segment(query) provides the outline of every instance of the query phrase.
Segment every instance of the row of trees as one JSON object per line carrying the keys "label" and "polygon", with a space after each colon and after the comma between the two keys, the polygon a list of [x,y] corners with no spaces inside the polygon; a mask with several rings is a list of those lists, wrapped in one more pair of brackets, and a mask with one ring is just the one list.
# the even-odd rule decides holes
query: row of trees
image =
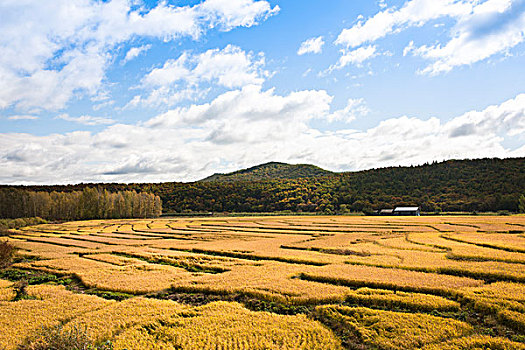
{"label": "row of trees", "polygon": [[59,192],[32,191],[18,188],[0,188],[0,218],[40,217],[45,219],[54,220],[106,219],[125,218],[141,218],[158,217],[162,212],[162,203],[160,197],[150,193],[131,191],[110,192],[106,189],[100,188],[85,187],[81,191]]}
{"label": "row of trees", "polygon": [[[416,205],[426,212],[479,212],[507,210],[513,212],[520,210],[519,198],[525,191],[525,157],[504,159],[454,160],[411,167],[395,167],[355,172],[337,173],[325,176],[290,178],[284,179],[273,173],[270,179],[264,173],[261,180],[256,180],[255,174],[247,175],[236,181],[201,181],[189,183],[168,182],[164,183],[106,184],[81,184],[61,186],[0,186],[8,191],[20,189],[38,192],[42,196],[50,195],[54,192],[78,192],[94,186],[113,192],[131,191],[154,193],[162,199],[163,210],[168,213],[181,212],[271,212],[276,211],[338,213],[353,211],[367,211],[398,206]],[[120,214],[120,217],[143,217],[143,212],[137,209],[139,214]],[[99,213],[90,217],[105,217]]]}

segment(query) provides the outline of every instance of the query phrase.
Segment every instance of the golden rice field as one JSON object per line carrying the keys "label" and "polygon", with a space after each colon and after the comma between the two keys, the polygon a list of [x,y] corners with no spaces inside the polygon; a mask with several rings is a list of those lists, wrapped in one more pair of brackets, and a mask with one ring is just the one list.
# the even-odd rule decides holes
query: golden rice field
{"label": "golden rice field", "polygon": [[[83,329],[94,342],[110,342],[114,349],[485,349],[525,349],[525,216],[364,217],[354,216],[267,216],[263,217],[187,218],[87,221],[37,225],[13,231],[8,240],[18,248],[20,256],[0,281],[0,349],[15,349],[32,338],[44,326],[60,325],[65,329]],[[26,273],[29,283],[25,298],[17,298],[16,276]]]}

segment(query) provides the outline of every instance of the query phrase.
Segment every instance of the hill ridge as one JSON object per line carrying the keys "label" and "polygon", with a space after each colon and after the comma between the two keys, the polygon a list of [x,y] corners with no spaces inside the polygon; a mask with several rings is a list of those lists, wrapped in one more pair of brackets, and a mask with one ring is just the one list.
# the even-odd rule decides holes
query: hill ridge
{"label": "hill ridge", "polygon": [[222,182],[245,181],[255,181],[273,179],[292,179],[334,175],[335,173],[321,168],[315,165],[309,164],[294,164],[273,161],[238,170],[228,173],[216,173],[210,176],[200,180],[197,182]]}

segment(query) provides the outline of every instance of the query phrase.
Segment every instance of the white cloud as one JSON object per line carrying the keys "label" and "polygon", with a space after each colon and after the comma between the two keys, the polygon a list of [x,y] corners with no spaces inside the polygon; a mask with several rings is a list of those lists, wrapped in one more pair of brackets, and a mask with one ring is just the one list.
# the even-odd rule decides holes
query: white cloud
{"label": "white cloud", "polygon": [[413,54],[417,55],[434,62],[418,72],[424,74],[435,75],[440,73],[447,72],[458,66],[467,65],[486,59],[498,53],[503,53],[521,43],[525,41],[525,1],[506,1],[490,0],[475,7],[472,13],[461,18],[453,28],[452,37],[446,44],[442,45],[421,46],[412,50]]}
{"label": "white cloud", "polygon": [[525,156],[525,148],[509,149],[503,146],[504,137],[525,135],[525,94],[479,111],[467,112],[445,123],[436,118],[424,120],[406,116],[388,119],[366,130],[321,131],[311,126],[312,119],[343,120],[366,114],[367,108],[362,99],[349,100],[346,108],[331,113],[332,97],[324,91],[308,90],[279,95],[273,90],[264,90],[258,85],[250,85],[238,90],[226,92],[210,102],[172,110],[143,123],[132,125],[118,124],[110,125],[98,133],[82,132],[36,136],[28,134],[0,134],[0,163],[5,170],[0,174],[0,183],[56,183],[90,181],[155,181],[196,180],[214,172],[241,168],[272,160],[299,163],[312,163],[334,170],[355,170],[383,166],[419,164],[436,159],[520,156]]}
{"label": "white cloud", "polygon": [[504,133],[510,136],[525,134],[525,94],[521,94],[516,97],[505,102],[499,105],[490,106],[482,111],[471,111],[446,123],[445,128],[450,137],[455,137],[475,135],[481,136],[496,132]]}
{"label": "white cloud", "polygon": [[366,116],[370,111],[365,102],[361,97],[360,99],[348,99],[346,107],[340,110],[335,111],[327,116],[327,120],[330,122],[335,121],[341,121],[350,122],[356,119],[356,118]]}
{"label": "white cloud", "polygon": [[117,53],[119,45],[137,37],[154,37],[168,41],[183,36],[198,38],[209,28],[229,30],[237,26],[251,26],[279,11],[277,5],[272,9],[267,1],[243,0],[206,0],[196,5],[176,7],[162,1],[152,9],[138,8],[129,0],[113,0],[105,2],[90,0],[71,1],[63,0],[48,2],[34,1],[1,3],[0,40],[0,108],[14,107],[20,110],[39,108],[49,110],[60,110],[74,97],[80,94],[96,95],[103,85],[106,71]]}
{"label": "white cloud", "polygon": [[309,53],[315,53],[317,54],[322,52],[322,47],[324,44],[323,36],[318,36],[320,37],[312,38],[308,39],[302,43],[301,43],[300,47],[297,52],[298,55],[303,55]]}
{"label": "white cloud", "polygon": [[358,67],[361,67],[363,62],[367,60],[377,56],[378,54],[376,50],[376,46],[369,45],[365,47],[361,47],[357,49],[348,51],[344,50],[342,55],[336,64],[331,66],[327,71],[331,71],[336,69],[340,69],[350,64],[352,64]]}
{"label": "white cloud", "polygon": [[403,51],[404,56],[410,53],[434,62],[417,72],[424,74],[434,75],[449,71],[455,67],[474,63],[488,58],[496,54],[505,53],[525,40],[525,2],[521,0],[486,0],[482,1],[462,0],[409,0],[399,9],[387,8],[364,21],[359,20],[355,25],[342,31],[334,42],[345,47],[341,61],[347,55],[348,49],[355,48],[367,43],[374,43],[378,40],[390,35],[403,31],[409,28],[422,26],[430,21],[445,17],[451,18],[455,24],[450,32],[450,40],[445,43],[437,43],[415,47],[413,40]]}
{"label": "white cloud", "polygon": [[191,100],[197,97],[206,95],[209,90],[200,90],[193,87],[188,87],[177,90],[168,86],[153,88],[147,96],[135,95],[126,105],[124,109],[137,107],[140,106],[154,107],[165,106],[172,106],[184,100]]}
{"label": "white cloud", "polygon": [[177,60],[169,60],[165,63],[163,68],[153,70],[144,79],[145,85],[166,85],[178,80],[183,80],[192,85],[198,84],[201,81],[213,81],[222,86],[229,88],[239,87],[248,84],[262,84],[266,73],[260,69],[264,62],[264,56],[254,57],[252,53],[247,53],[238,47],[233,45],[227,45],[223,50],[211,49],[203,53],[194,56],[184,55]]}
{"label": "white cloud", "polygon": [[409,0],[399,10],[387,9],[378,13],[364,22],[360,21],[350,28],[344,29],[339,35],[334,43],[348,47],[357,47],[368,42],[373,42],[390,34],[404,30],[409,27],[416,26],[420,26],[431,20],[446,16],[457,17],[470,13],[474,2],[470,1],[444,0],[437,1],[433,0]]}
{"label": "white cloud", "polygon": [[198,96],[206,96],[206,88],[201,85],[212,84],[228,88],[236,88],[251,84],[261,85],[269,74],[263,67],[265,62],[263,53],[256,55],[248,53],[233,45],[228,45],[223,50],[211,49],[201,54],[193,55],[187,51],[176,59],[168,59],[162,67],[153,69],[142,80],[142,88],[150,91],[148,97],[135,96],[128,106],[135,106],[140,104],[151,106],[166,105],[170,106],[180,101]]}
{"label": "white cloud", "polygon": [[413,41],[410,41],[408,45],[404,48],[403,52],[403,56],[407,56],[410,52],[414,51],[415,48],[414,43]]}
{"label": "white cloud", "polygon": [[[323,90],[309,90],[293,92],[284,97],[275,94],[273,89],[263,91],[259,85],[248,85],[239,90],[229,91],[219,96],[210,103],[175,109],[151,119],[143,125],[151,127],[173,127],[183,125],[196,125],[217,126],[217,124],[229,124],[231,132],[236,133],[244,129],[244,134],[252,134],[255,138],[274,139],[280,130],[287,129],[291,121],[294,126],[302,124],[313,118],[320,118],[327,115],[332,98]],[[275,129],[266,127],[258,123],[268,125],[267,121],[273,124],[279,124],[279,128]],[[241,124],[239,128],[234,124]]]}
{"label": "white cloud", "polygon": [[32,115],[12,115],[14,116],[10,116],[6,119],[11,120],[35,120],[39,119],[39,117]]}
{"label": "white cloud", "polygon": [[137,57],[148,50],[153,46],[149,44],[148,45],[144,45],[137,47],[133,47],[129,49],[121,63],[122,64],[124,64],[129,61]]}
{"label": "white cloud", "polygon": [[278,13],[281,9],[277,5],[272,9],[270,5],[267,1],[237,0],[207,0],[199,6],[199,13],[211,23],[211,26],[220,26],[222,30],[229,30],[235,27],[250,27],[257,24],[261,21],[266,20],[268,17]]}
{"label": "white cloud", "polygon": [[112,119],[108,118],[97,117],[91,116],[86,115],[77,117],[72,117],[67,114],[62,114],[54,118],[59,119],[67,121],[74,122],[81,124],[90,126],[101,125],[106,125],[113,124],[116,122]]}

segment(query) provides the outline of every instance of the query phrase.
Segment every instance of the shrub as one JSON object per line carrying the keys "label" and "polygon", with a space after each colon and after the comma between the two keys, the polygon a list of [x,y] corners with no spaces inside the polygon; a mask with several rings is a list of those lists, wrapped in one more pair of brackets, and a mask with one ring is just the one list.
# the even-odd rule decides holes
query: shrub
{"label": "shrub", "polygon": [[28,299],[27,289],[28,285],[28,284],[27,280],[23,279],[21,280],[16,282],[13,286],[14,291],[16,295],[15,296],[14,301],[22,300],[23,299]]}
{"label": "shrub", "polygon": [[22,227],[47,223],[47,221],[39,217],[31,217],[27,218],[7,219],[0,219],[0,236],[8,236],[11,234],[10,229],[18,229]]}
{"label": "shrub", "polygon": [[16,248],[13,245],[6,241],[2,241],[4,242],[0,242],[0,269],[2,269],[8,267],[11,263],[13,259],[16,252]]}

